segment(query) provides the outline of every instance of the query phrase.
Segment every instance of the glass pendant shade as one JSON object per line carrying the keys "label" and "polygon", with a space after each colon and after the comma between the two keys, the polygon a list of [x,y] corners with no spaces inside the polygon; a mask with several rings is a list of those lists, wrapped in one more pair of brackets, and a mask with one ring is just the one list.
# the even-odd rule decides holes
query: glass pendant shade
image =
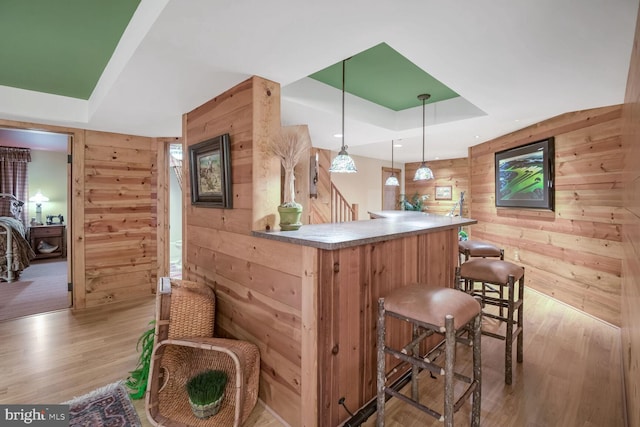
{"label": "glass pendant shade", "polygon": [[396,176],[392,172],[392,175],[388,177],[386,181],[385,182],[385,186],[398,186],[400,185],[398,180]]}
{"label": "glass pendant shade", "polygon": [[420,167],[416,170],[413,181],[424,180],[429,180],[434,178],[434,175],[432,171],[429,167],[427,167],[425,163],[422,163]]}
{"label": "glass pendant shade", "polygon": [[344,111],[345,101],[345,66],[346,60],[342,60],[342,134],[341,136],[342,140],[341,149],[338,154],[333,160],[329,169],[329,172],[342,173],[356,173],[357,169],[353,160],[346,151],[347,147],[344,143],[344,129],[345,115]]}
{"label": "glass pendant shade", "polygon": [[414,181],[427,180],[434,179],[434,175],[431,169],[426,166],[425,159],[425,104],[426,100],[430,98],[430,94],[422,94],[417,97],[422,101],[423,119],[423,125],[422,148],[422,162],[420,167],[416,171],[413,179]]}
{"label": "glass pendant shade", "polygon": [[352,158],[347,154],[346,149],[342,149],[339,153],[333,160],[329,169],[329,172],[348,173],[356,173],[357,171],[355,164]]}

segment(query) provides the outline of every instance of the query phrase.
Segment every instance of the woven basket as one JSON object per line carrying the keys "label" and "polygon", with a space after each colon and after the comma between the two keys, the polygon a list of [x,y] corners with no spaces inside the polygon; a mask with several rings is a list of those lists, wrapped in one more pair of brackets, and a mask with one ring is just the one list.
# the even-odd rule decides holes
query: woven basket
{"label": "woven basket", "polygon": [[[257,346],[245,341],[212,337],[215,308],[215,295],[208,286],[182,280],[171,280],[169,289],[168,281],[163,288],[159,285],[156,303],[156,344],[152,355],[149,380],[146,396],[147,417],[154,426],[240,426],[249,416],[257,401],[260,366],[260,356]],[[185,385],[192,376],[210,369],[225,371],[228,379],[219,413],[209,419],[200,419],[193,415]]]}

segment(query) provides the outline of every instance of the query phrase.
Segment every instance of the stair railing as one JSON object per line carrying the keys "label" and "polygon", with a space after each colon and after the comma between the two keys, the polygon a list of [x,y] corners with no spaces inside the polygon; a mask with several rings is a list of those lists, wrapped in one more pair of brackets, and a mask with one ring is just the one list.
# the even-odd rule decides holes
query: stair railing
{"label": "stair railing", "polygon": [[358,204],[350,204],[332,182],[331,185],[331,222],[341,222],[354,221],[358,219]]}

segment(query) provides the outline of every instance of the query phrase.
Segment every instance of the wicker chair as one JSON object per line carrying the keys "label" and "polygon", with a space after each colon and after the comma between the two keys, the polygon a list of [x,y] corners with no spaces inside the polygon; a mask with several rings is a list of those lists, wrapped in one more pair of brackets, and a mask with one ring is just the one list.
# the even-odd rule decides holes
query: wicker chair
{"label": "wicker chair", "polygon": [[[215,295],[212,289],[205,285],[184,280],[172,280],[161,278],[158,284],[158,292],[156,298],[156,331],[145,404],[148,420],[156,426],[239,426],[245,422],[257,402],[260,362],[258,347],[249,342],[231,339],[213,338],[215,311]],[[185,387],[188,380],[195,375],[209,369],[224,370],[229,378],[226,388],[222,406],[216,415],[207,419],[199,419],[193,415]]]}

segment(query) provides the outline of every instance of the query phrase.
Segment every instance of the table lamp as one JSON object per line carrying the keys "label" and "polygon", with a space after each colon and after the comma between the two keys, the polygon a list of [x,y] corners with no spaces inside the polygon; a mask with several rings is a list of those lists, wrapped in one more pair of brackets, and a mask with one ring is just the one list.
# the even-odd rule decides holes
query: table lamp
{"label": "table lamp", "polygon": [[42,211],[41,207],[43,202],[45,202],[49,201],[49,198],[43,195],[39,190],[35,195],[29,198],[29,201],[37,203],[36,204],[36,221],[39,225],[43,225],[42,218]]}

